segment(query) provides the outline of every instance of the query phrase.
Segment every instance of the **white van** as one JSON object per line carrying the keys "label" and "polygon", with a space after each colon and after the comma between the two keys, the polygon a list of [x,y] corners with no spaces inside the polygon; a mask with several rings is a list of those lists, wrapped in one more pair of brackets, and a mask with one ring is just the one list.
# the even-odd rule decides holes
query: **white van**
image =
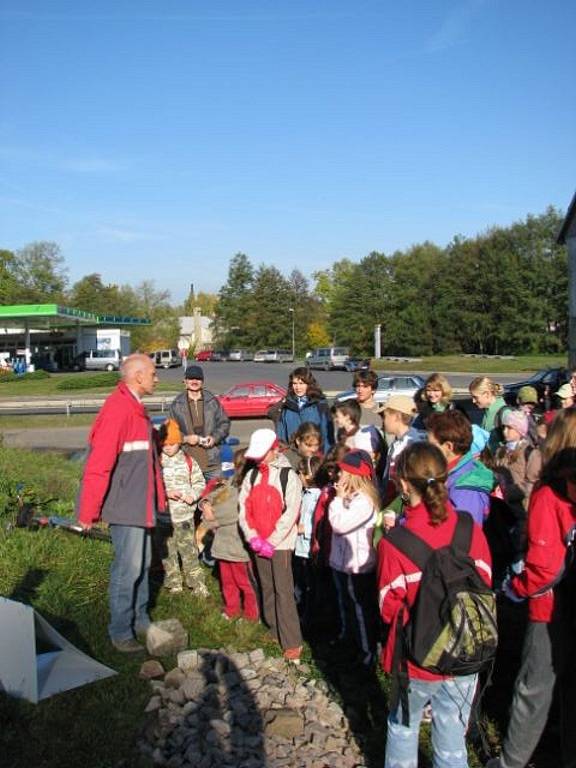
{"label": "white van", "polygon": [[306,365],[312,369],[318,369],[326,371],[340,369],[345,370],[345,363],[349,356],[349,349],[345,347],[326,347],[314,349],[310,355],[306,358]]}
{"label": "white van", "polygon": [[236,361],[240,362],[245,361],[250,361],[254,360],[254,354],[248,350],[244,349],[231,349],[228,355],[228,361]]}
{"label": "white van", "polygon": [[171,367],[178,367],[181,363],[181,358],[177,349],[162,349],[149,354],[156,367],[161,367],[167,369]]}
{"label": "white van", "polygon": [[110,371],[119,370],[122,360],[122,356],[119,349],[114,349],[106,350],[104,349],[92,349],[84,354],[83,367],[87,370],[101,370]]}

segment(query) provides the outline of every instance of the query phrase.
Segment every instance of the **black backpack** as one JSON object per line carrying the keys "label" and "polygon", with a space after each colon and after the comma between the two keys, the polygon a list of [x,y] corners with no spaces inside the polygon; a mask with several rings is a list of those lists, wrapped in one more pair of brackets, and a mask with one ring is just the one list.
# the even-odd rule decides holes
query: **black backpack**
{"label": "black backpack", "polygon": [[404,723],[408,718],[407,694],[408,684],[407,660],[433,673],[450,676],[461,676],[477,673],[491,667],[495,658],[498,638],[496,614],[496,599],[494,593],[481,578],[469,553],[474,524],[469,513],[459,511],[457,522],[451,543],[445,547],[434,549],[412,532],[401,526],[396,527],[388,534],[388,540],[423,572],[415,604],[409,610],[408,622],[404,625],[404,614],[398,617],[393,666],[393,707],[401,698]]}

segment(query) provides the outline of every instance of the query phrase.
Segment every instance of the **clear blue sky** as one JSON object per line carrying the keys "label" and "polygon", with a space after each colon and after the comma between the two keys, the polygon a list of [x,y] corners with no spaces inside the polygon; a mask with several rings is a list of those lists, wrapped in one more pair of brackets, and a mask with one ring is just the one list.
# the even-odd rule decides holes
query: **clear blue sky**
{"label": "clear blue sky", "polygon": [[256,264],[276,264],[286,275],[296,266],[309,275],[343,257],[358,260],[374,249],[388,253],[426,239],[445,245],[456,233],[472,236],[495,224],[505,225],[553,205],[565,210],[576,188],[576,100],[574,96],[576,4],[573,0],[399,0],[92,0],[0,0],[0,247],[16,249],[36,239],[59,242],[73,280],[98,271],[106,282],[133,283],[150,278],[180,301],[193,281],[197,290],[215,291],[225,281],[230,257],[242,250]]}

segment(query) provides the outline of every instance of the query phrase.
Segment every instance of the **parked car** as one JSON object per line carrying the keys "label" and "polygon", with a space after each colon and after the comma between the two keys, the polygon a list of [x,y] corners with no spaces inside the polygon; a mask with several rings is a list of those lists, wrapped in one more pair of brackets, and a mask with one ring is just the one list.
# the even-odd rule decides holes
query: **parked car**
{"label": "parked car", "polygon": [[281,363],[294,361],[294,357],[291,351],[286,349],[268,349],[266,350],[260,350],[255,353],[254,358],[254,362],[277,362]]}
{"label": "parked car", "polygon": [[551,396],[558,390],[560,386],[570,380],[570,373],[565,367],[557,367],[540,370],[531,377],[524,380],[504,385],[504,398],[507,403],[511,405],[515,405],[518,391],[524,386],[530,386],[535,388],[538,393],[539,400],[542,402],[544,398],[547,387],[548,389],[548,395]]}
{"label": "parked car", "polygon": [[246,361],[250,361],[254,360],[254,354],[248,350],[244,349],[234,349],[229,351],[228,358],[229,361],[236,361],[241,362]]}
{"label": "parked car", "polygon": [[228,360],[228,354],[229,354],[227,350],[217,350],[212,352],[211,362],[223,362]]}
{"label": "parked car", "polygon": [[318,369],[327,371],[339,369],[344,370],[345,364],[349,357],[349,350],[345,347],[324,347],[314,349],[310,355],[306,359],[306,365],[311,369]]}
{"label": "parked car", "polygon": [[[378,386],[374,394],[374,400],[379,403],[384,403],[392,394],[405,395],[413,398],[424,387],[425,383],[424,379],[418,375],[401,375],[392,376],[378,376]],[[356,398],[356,393],[353,389],[340,393],[334,398],[337,403],[348,399]]]}
{"label": "parked car", "polygon": [[351,372],[355,372],[359,370],[369,370],[371,362],[369,358],[355,358],[349,357],[344,363],[344,367],[346,371]]}
{"label": "parked car", "polygon": [[214,354],[212,350],[201,350],[195,355],[195,360],[199,362],[205,362],[213,360],[213,354]]}
{"label": "parked car", "polygon": [[123,358],[119,349],[113,349],[107,350],[101,349],[91,350],[84,353],[83,369],[88,370],[101,370],[110,371],[119,370]]}
{"label": "parked car", "polygon": [[217,397],[226,414],[231,418],[266,417],[270,408],[275,405],[286,396],[286,389],[270,381],[251,381],[235,385],[222,395]]}
{"label": "parked car", "polygon": [[150,357],[154,362],[156,367],[161,367],[165,369],[172,367],[178,367],[181,363],[181,358],[178,349],[162,349],[154,352],[150,353]]}

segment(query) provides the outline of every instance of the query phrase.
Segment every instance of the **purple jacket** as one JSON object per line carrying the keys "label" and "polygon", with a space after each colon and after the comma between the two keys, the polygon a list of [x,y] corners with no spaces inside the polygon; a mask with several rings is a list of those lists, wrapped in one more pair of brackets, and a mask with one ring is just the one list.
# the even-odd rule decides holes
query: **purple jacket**
{"label": "purple jacket", "polygon": [[477,524],[482,526],[489,511],[490,501],[490,494],[494,486],[494,476],[491,470],[475,459],[470,451],[459,460],[455,467],[449,470],[447,482],[447,486],[450,500],[455,509],[469,512]]}

